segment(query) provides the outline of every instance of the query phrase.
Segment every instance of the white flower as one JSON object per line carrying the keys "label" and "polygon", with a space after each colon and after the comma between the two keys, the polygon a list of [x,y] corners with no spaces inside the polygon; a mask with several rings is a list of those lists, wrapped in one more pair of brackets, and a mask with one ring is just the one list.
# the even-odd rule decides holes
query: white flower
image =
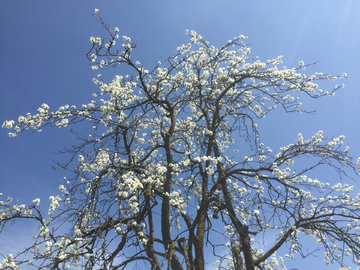
{"label": "white flower", "polygon": [[65,192],[66,192],[66,187],[65,189],[64,185],[60,185],[59,188],[60,191]]}
{"label": "white flower", "polygon": [[49,107],[45,102],[44,104],[43,102],[42,107],[44,110],[48,110],[49,108]]}
{"label": "white flower", "polygon": [[96,9],[95,7],[94,12],[97,14],[99,11],[99,9]]}
{"label": "white flower", "polygon": [[6,129],[11,129],[13,127],[14,121],[12,120],[8,121],[5,121],[2,126],[3,127],[8,128]]}
{"label": "white flower", "polygon": [[38,198],[36,199],[35,199],[31,202],[34,203],[35,205],[39,205],[40,203],[40,199]]}

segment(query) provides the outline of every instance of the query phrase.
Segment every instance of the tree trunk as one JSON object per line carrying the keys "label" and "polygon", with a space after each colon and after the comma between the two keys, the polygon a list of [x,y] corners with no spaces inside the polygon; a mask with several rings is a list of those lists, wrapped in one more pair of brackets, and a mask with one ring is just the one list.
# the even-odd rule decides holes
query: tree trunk
{"label": "tree trunk", "polygon": [[234,261],[235,270],[243,270],[243,261],[241,255],[241,244],[238,244],[233,246],[232,250]]}

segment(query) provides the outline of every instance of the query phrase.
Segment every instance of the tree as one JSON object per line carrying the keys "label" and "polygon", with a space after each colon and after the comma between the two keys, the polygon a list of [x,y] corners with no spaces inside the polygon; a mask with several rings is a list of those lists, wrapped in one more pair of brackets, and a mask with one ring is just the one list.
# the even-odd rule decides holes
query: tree
{"label": "tree", "polygon": [[[22,263],[45,269],[79,268],[84,269],[126,269],[138,266],[154,269],[205,269],[211,256],[217,269],[285,269],[283,258],[277,257],[276,252],[288,247],[286,256],[292,258],[296,252],[305,257],[308,253],[301,244],[313,237],[324,252],[325,264],[337,263],[342,267],[346,266],[343,256],[348,255],[356,265],[360,263],[359,222],[360,194],[354,195],[349,184],[329,184],[306,176],[318,167],[327,166],[335,171],[339,177],[348,176],[350,171],[360,173],[360,157],[355,164],[342,144],[344,136],[326,139],[320,131],[306,141],[300,133],[294,143],[285,146],[275,153],[261,142],[261,136],[256,122],[278,107],[288,113],[308,112],[300,109],[301,103],[297,95],[304,95],[315,99],[325,96],[331,96],[343,85],[337,85],[330,92],[320,90],[315,82],[347,77],[317,73],[309,77],[298,72],[307,67],[302,61],[297,68],[278,68],[282,62],[282,57],[264,63],[249,56],[250,51],[243,35],[229,41],[218,50],[194,31],[186,31],[192,42],[178,47],[177,53],[163,62],[159,61],[150,72],[132,58],[131,53],[137,45],[124,35],[121,49],[116,48],[119,30],[111,30],[99,15],[95,16],[110,35],[110,41],[105,45],[104,39],[91,37],[92,46],[87,55],[94,68],[108,66],[128,65],[132,72],[125,76],[117,76],[107,85],[100,76],[92,81],[101,88],[92,101],[81,108],[66,105],[52,112],[44,103],[35,115],[20,116],[17,123],[12,120],[4,122],[3,127],[16,130],[8,134],[13,137],[30,128],[39,130],[46,126],[64,127],[86,121],[92,131],[88,134],[73,132],[81,142],[66,151],[72,155],[69,162],[59,166],[73,172],[74,178],[66,179],[59,188],[63,194],[50,197],[49,218],[39,208],[40,200],[36,198],[31,206],[19,205],[10,199],[1,203],[0,222],[2,233],[6,224],[18,219],[31,219],[39,223],[39,232],[34,243],[17,256],[9,255],[3,261],[0,269],[19,269]],[[255,241],[264,235],[274,238],[264,252]],[[296,161],[311,156],[312,165],[306,166]],[[61,226],[69,229],[65,234]]]}

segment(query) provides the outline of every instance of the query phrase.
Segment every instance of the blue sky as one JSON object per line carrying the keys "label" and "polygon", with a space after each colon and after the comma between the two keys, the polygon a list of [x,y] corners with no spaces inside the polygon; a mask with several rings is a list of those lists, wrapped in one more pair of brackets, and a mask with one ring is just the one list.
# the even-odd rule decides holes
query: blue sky
{"label": "blue sky", "polygon": [[[195,30],[214,45],[219,47],[240,34],[247,36],[252,49],[252,55],[263,61],[283,55],[284,65],[288,67],[296,66],[301,59],[306,63],[320,61],[305,72],[309,75],[317,71],[337,75],[348,73],[348,79],[333,84],[320,84],[322,89],[330,88],[337,83],[343,83],[347,86],[334,96],[318,100],[303,100],[304,108],[318,111],[315,115],[286,115],[279,110],[265,118],[259,125],[263,132],[263,141],[273,149],[293,142],[300,131],[307,139],[320,129],[329,137],[345,134],[346,138],[344,143],[350,147],[350,154],[357,158],[360,154],[359,132],[360,100],[360,2],[356,0],[293,0],[253,1],[231,0],[216,0],[103,1],[84,0],[70,1],[2,1],[0,12],[1,41],[0,45],[1,73],[0,123],[30,112],[34,113],[43,102],[55,110],[60,106],[66,104],[79,106],[90,101],[97,88],[91,81],[100,72],[105,80],[111,80],[114,75],[122,73],[122,68],[93,71],[85,56],[91,46],[89,36],[106,36],[106,33],[91,15],[95,7],[106,22],[112,27],[119,27],[121,35],[126,35],[137,41],[137,48],[133,55],[150,70],[160,57],[164,59],[175,53],[175,48],[189,41],[184,29]],[[59,179],[66,175],[66,171],[52,170],[53,160],[64,161],[64,156],[52,154],[76,142],[68,129],[46,128],[40,133],[27,132],[16,138],[7,138],[7,129],[0,129],[0,192],[27,204],[37,197],[41,198],[43,206],[47,206],[48,196],[58,194]],[[6,243],[11,252],[15,252],[19,241],[29,231],[37,229],[30,224],[22,223],[9,229],[5,235],[0,235],[0,242]],[[300,258],[287,268],[298,267],[304,262]],[[9,253],[1,244],[0,252]],[[360,190],[360,184],[355,183],[356,190]]]}

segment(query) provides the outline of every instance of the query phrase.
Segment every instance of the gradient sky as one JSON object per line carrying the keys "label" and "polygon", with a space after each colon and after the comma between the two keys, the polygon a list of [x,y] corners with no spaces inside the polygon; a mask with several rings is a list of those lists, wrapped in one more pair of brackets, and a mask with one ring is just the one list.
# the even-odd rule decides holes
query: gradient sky
{"label": "gradient sky", "polygon": [[[85,57],[91,46],[89,36],[107,37],[106,33],[91,15],[96,7],[102,17],[112,27],[119,26],[120,36],[125,35],[137,41],[137,47],[132,56],[150,70],[160,58],[165,59],[175,53],[175,48],[189,41],[184,29],[195,30],[217,48],[239,34],[247,36],[252,49],[252,56],[258,56],[262,62],[283,55],[284,66],[296,67],[301,59],[306,63],[319,62],[304,72],[309,75],[317,71],[335,75],[348,74],[348,79],[319,85],[325,90],[338,83],[347,85],[334,96],[318,100],[303,100],[303,108],[318,111],[315,115],[295,114],[287,115],[280,111],[268,115],[260,124],[263,142],[274,150],[293,142],[301,131],[306,140],[319,130],[323,130],[326,137],[345,135],[345,145],[350,146],[350,154],[356,158],[360,155],[359,131],[360,99],[360,0],[256,0],[252,1],[234,0],[208,0],[98,1],[90,0],[62,1],[18,0],[8,1],[2,0],[0,11],[1,40],[0,45],[1,85],[0,122],[13,119],[28,112],[34,113],[41,104],[46,103],[55,110],[65,104],[80,106],[90,101],[97,88],[91,81],[100,72],[105,80],[110,81],[115,74],[122,74],[122,68],[93,71]],[[26,132],[15,138],[8,138],[6,129],[0,129],[0,191],[5,199],[9,196],[26,205],[39,196],[45,211],[49,203],[48,196],[58,194],[59,179],[67,175],[65,171],[53,170],[54,161],[65,161],[66,157],[54,153],[76,142],[68,129],[46,128],[40,133]],[[31,223],[22,222],[6,229],[0,237],[0,253],[16,253],[20,243],[33,242],[27,235],[35,234],[36,226]],[[300,258],[288,264],[288,268],[311,269],[307,261]],[[321,254],[312,260],[321,267],[323,258]],[[360,183],[354,183],[357,192],[360,188]],[[318,177],[326,183],[333,180]],[[332,176],[324,172],[325,178]]]}

